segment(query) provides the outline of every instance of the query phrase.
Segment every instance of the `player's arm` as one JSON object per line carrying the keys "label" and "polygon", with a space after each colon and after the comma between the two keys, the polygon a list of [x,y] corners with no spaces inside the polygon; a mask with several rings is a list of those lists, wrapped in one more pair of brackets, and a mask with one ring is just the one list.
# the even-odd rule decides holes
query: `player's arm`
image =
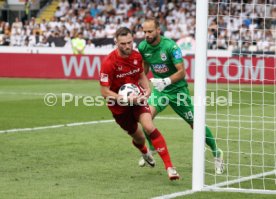
{"label": "player's arm", "polygon": [[144,73],[147,75],[149,71],[149,64],[143,60],[143,63]]}
{"label": "player's arm", "polygon": [[141,75],[140,76],[139,83],[142,87],[144,90],[144,94],[147,98],[148,96],[149,98],[151,91],[148,79],[145,73],[143,72],[139,74]]}
{"label": "player's arm", "polygon": [[122,96],[121,96],[116,93],[112,91],[111,91],[109,86],[105,86],[101,85],[100,90],[103,97],[106,98],[117,100],[122,98]]}
{"label": "player's arm", "polygon": [[160,78],[152,78],[151,81],[153,85],[157,90],[161,92],[162,91],[168,86],[173,83],[177,82],[183,79],[184,79],[186,73],[185,72],[181,50],[176,44],[172,47],[172,48],[168,50],[170,53],[170,58],[174,64],[177,70],[175,73],[168,77],[162,79]]}
{"label": "player's arm", "polygon": [[185,78],[186,73],[185,68],[183,62],[180,63],[176,64],[175,65],[175,66],[177,70],[177,72],[173,74],[169,77],[171,81],[171,83],[174,83],[179,81]]}
{"label": "player's arm", "polygon": [[108,100],[112,100],[115,101],[122,98],[123,97],[119,95],[115,92],[111,90],[110,89],[110,85],[112,84],[113,78],[112,80],[113,74],[113,68],[110,60],[105,60],[102,65],[100,73],[100,91],[103,97]]}

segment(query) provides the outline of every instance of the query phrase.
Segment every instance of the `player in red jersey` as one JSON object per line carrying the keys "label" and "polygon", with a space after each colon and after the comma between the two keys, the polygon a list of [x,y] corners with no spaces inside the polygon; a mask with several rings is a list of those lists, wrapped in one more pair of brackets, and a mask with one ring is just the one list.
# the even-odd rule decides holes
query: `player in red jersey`
{"label": "player in red jersey", "polygon": [[[139,122],[149,136],[154,147],[162,159],[168,174],[170,180],[179,179],[179,175],[173,166],[170,157],[165,141],[162,135],[154,125],[152,119],[149,107],[148,105],[138,105],[142,97],[148,97],[150,94],[150,89],[148,80],[143,70],[142,61],[142,57],[137,51],[133,50],[133,38],[132,33],[127,27],[122,27],[117,30],[115,34],[115,41],[117,48],[109,54],[102,64],[100,75],[101,94],[110,102],[114,103],[108,103],[108,107],[112,113],[115,120],[120,126],[123,129],[131,136],[133,145],[141,152],[144,159],[151,167],[155,167],[155,161],[145,144],[145,138],[142,130],[138,123]],[[123,96],[118,95],[118,91],[121,86],[127,83],[132,83],[142,87],[144,91],[144,95],[134,96],[130,96],[127,98],[123,98]],[[134,102],[134,105],[127,105],[129,106],[121,105],[120,107],[120,102],[128,102]]]}

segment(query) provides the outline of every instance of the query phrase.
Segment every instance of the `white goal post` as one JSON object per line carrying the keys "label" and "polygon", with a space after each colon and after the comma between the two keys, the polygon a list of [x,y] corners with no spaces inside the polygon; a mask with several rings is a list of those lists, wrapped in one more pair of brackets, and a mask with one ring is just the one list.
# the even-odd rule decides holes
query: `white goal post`
{"label": "white goal post", "polygon": [[[194,116],[193,149],[192,191],[209,191],[238,192],[268,194],[276,194],[276,4],[275,0],[210,0],[206,1],[196,0],[196,43],[195,66],[194,99]],[[213,158],[209,149],[205,144],[205,124],[209,126],[219,146],[224,152],[225,171],[222,175],[215,174]],[[207,58],[208,48],[219,49],[222,42],[228,48],[232,47],[232,55],[227,57],[214,56]],[[222,26],[218,22],[215,27],[216,38],[210,38],[210,22],[224,20],[228,25]],[[212,95],[211,100],[216,100],[210,105],[205,101]],[[222,105],[219,101],[226,97],[226,105]],[[234,30],[233,20],[239,29]],[[240,9],[239,15],[233,9]],[[210,6],[214,9],[210,13]]]}
{"label": "white goal post", "polygon": [[192,183],[192,188],[195,192],[203,189],[204,181],[204,162],[205,130],[205,110],[204,101],[206,94],[206,67],[199,67],[202,66],[206,66],[207,60],[207,27],[208,5],[208,1],[203,1],[197,0],[196,9],[196,30],[203,30],[201,31],[196,31],[196,42],[195,65],[195,70],[194,95],[194,124],[195,122],[193,133],[193,160]]}

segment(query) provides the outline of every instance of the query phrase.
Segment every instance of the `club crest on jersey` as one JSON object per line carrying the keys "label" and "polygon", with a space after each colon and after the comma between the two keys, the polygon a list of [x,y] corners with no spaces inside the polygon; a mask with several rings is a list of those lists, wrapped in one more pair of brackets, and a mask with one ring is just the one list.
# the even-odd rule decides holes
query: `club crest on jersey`
{"label": "club crest on jersey", "polygon": [[123,67],[122,66],[118,66],[117,69],[118,71],[122,71]]}
{"label": "club crest on jersey", "polygon": [[167,57],[165,53],[161,53],[161,57],[162,61],[168,60],[167,59]]}
{"label": "club crest on jersey", "polygon": [[135,59],[133,63],[135,65],[139,64],[137,63],[139,62]]}

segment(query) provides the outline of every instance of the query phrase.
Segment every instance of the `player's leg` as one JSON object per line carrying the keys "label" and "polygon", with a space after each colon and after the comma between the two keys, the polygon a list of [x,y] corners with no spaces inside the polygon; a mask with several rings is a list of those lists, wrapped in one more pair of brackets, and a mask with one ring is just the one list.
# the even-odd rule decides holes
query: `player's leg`
{"label": "player's leg", "polygon": [[[148,104],[150,108],[151,112],[152,118],[155,118],[156,115],[161,112],[166,108],[168,104],[168,100],[167,100],[165,95],[161,92],[160,92],[155,89],[154,88],[148,100]],[[150,147],[151,149],[152,143],[151,145],[150,139],[147,139]],[[148,138],[147,136],[146,138]]]}
{"label": "player's leg", "polygon": [[[149,150],[152,155],[154,155],[156,152],[154,147],[151,142],[149,135],[146,133],[144,129],[142,129],[143,132],[145,136],[146,140],[147,141]],[[144,157],[141,157],[138,162],[138,164],[140,167],[144,167],[146,164],[145,159],[144,161]]]}
{"label": "player's leg", "polygon": [[[145,135],[147,142],[148,140],[148,145],[150,150],[153,151],[155,150],[152,144],[148,135],[143,128],[143,131]],[[157,114],[157,112],[155,107],[153,106],[149,106],[150,108],[151,114],[153,119]]]}
{"label": "player's leg", "polygon": [[145,139],[144,135],[142,131],[139,127],[136,119],[131,111],[129,111],[123,114],[115,115],[113,115],[113,116],[117,124],[119,124],[121,128],[125,130],[132,138],[132,144],[141,152],[142,156],[151,167],[153,167],[155,166],[155,162],[150,152],[147,148],[145,144]]}
{"label": "player's leg", "polygon": [[[170,105],[177,114],[181,117],[193,128],[193,124],[194,116],[193,110],[194,110],[190,94],[188,88],[183,87],[182,92],[177,91],[177,93],[169,95],[168,96],[170,100]],[[216,140],[215,139],[210,129],[206,125],[206,138],[205,142],[210,148],[215,159],[215,161],[218,160],[222,162],[220,165],[215,163],[216,165],[216,171],[218,174],[223,172],[223,152],[217,146]],[[218,169],[221,170],[221,172],[218,171]]]}
{"label": "player's leg", "polygon": [[215,171],[218,174],[222,174],[224,170],[223,152],[222,150],[217,147],[217,144],[215,138],[214,138],[212,133],[208,126],[205,126],[206,130],[205,129],[206,137],[206,143],[211,149],[212,153],[214,157]]}
{"label": "player's leg", "polygon": [[[163,161],[165,168],[166,169],[170,180],[172,180],[179,179],[179,175],[176,171],[172,164],[167,146],[164,138],[157,128],[155,127],[153,123],[151,114],[149,113],[144,112],[139,115],[139,121],[147,134],[148,134],[153,145],[155,149],[156,150]],[[137,112],[137,116],[139,114],[138,110]],[[144,107],[140,107],[141,110]]]}
{"label": "player's leg", "polygon": [[[152,118],[154,118],[157,114],[161,112],[166,108],[167,104],[167,102],[163,94],[155,89],[154,89],[151,94],[151,95],[148,100],[148,102],[151,112]],[[143,129],[146,139],[147,140],[150,151],[153,153],[155,152],[154,146],[153,146],[149,137],[145,132],[144,129]],[[138,163],[140,167],[141,167],[145,166],[145,162],[143,158],[140,158],[139,162]]]}
{"label": "player's leg", "polygon": [[155,165],[155,162],[154,158],[153,158],[151,153],[147,148],[145,144],[145,139],[144,134],[141,128],[140,129],[139,125],[135,133],[131,134],[129,134],[133,139],[132,143],[142,154],[142,156],[145,162],[152,167],[156,166]]}
{"label": "player's leg", "polygon": [[219,157],[221,156],[221,152],[217,146],[217,144],[215,138],[214,138],[212,133],[209,127],[207,125],[206,128],[206,144],[211,148],[213,156],[215,157]]}

